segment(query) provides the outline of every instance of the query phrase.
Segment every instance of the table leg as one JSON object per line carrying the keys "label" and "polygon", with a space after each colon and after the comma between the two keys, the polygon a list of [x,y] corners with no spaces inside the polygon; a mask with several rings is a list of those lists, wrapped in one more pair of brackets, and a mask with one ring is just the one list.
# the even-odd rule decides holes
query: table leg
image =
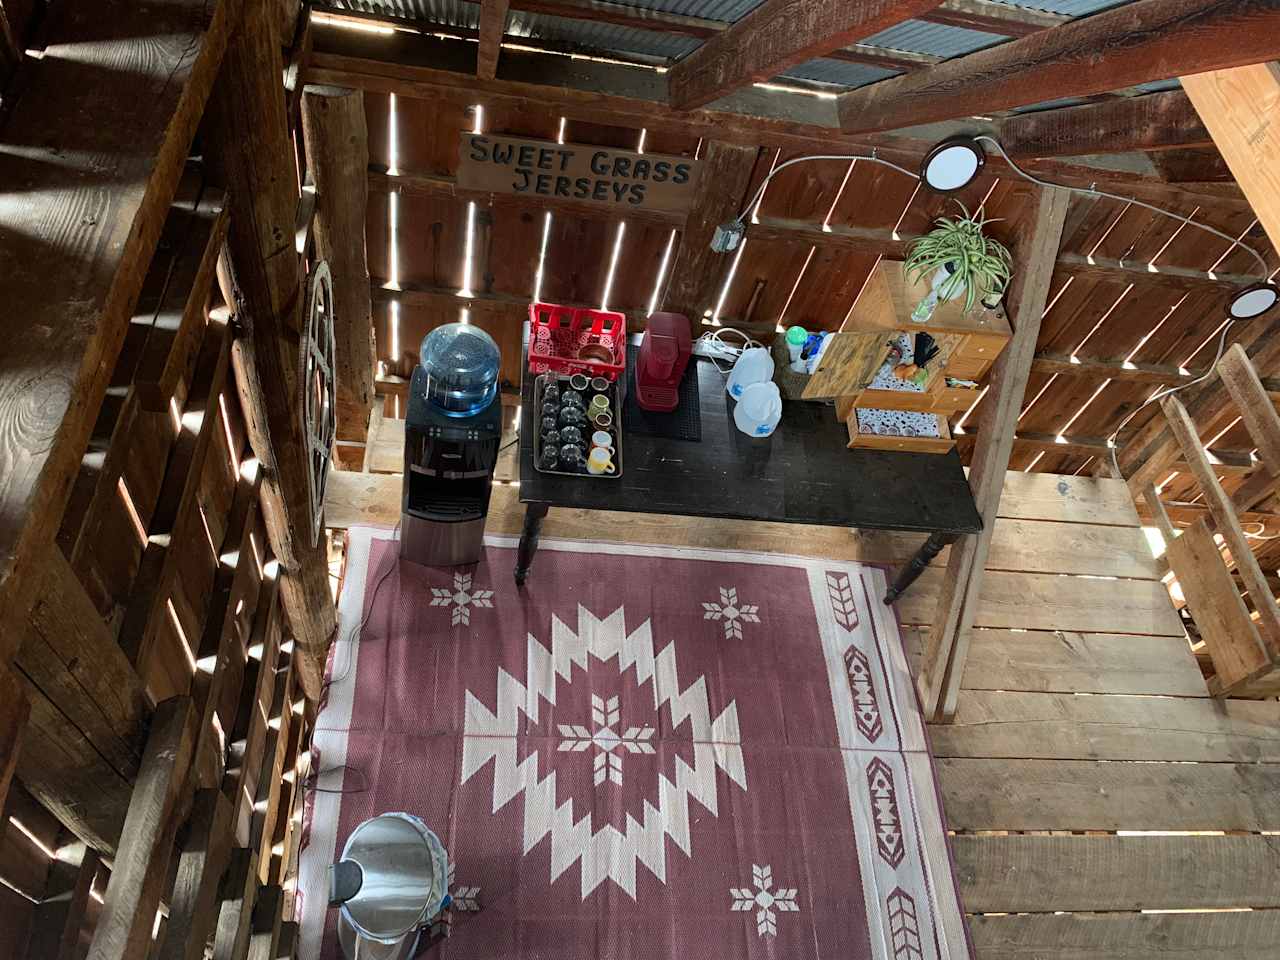
{"label": "table leg", "polygon": [[943,548],[955,542],[956,535],[935,532],[931,534],[914,556],[899,572],[893,584],[887,591],[883,599],[885,604],[891,604],[905,592]]}
{"label": "table leg", "polygon": [[514,578],[518,587],[523,585],[529,573],[533,558],[536,552],[543,521],[549,510],[548,505],[539,503],[528,503],[517,555],[517,560],[514,572]]}

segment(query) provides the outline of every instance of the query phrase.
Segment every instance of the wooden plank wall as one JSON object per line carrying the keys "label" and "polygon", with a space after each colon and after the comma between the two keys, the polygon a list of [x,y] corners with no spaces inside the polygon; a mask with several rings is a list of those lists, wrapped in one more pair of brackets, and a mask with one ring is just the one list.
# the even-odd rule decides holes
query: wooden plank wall
{"label": "wooden plank wall", "polygon": [[[964,902],[979,960],[1147,960],[1216,956],[1261,960],[1274,954],[1280,891],[1274,836],[1280,825],[1280,703],[1211,699],[1145,541],[1125,483],[1114,480],[1010,471],[1006,479],[955,723],[929,727]],[[898,564],[911,555],[922,539],[918,535],[861,533],[838,529],[557,509],[546,518],[547,537],[598,539],[602,523],[615,539],[727,549],[773,551]],[[396,522],[378,511],[400,488],[396,475],[335,473],[328,515],[333,522]],[[945,551],[896,605],[911,655],[918,658],[936,604]],[[523,520],[516,487],[495,486],[488,530],[516,536]]]}
{"label": "wooden plank wall", "polygon": [[[1158,386],[1085,365],[1091,361],[1203,368],[1210,363],[1223,311],[1223,288],[1159,272],[1173,268],[1241,275],[1256,270],[1255,262],[1237,246],[1135,205],[1098,196],[1074,196],[1037,353],[1081,359],[1080,370],[1036,371],[1026,390],[1012,468],[1064,473],[1095,470],[1103,439]],[[396,265],[391,264],[390,198],[375,176],[366,225],[370,272],[380,282],[394,275],[404,290],[376,292],[374,311],[379,356],[393,373],[408,374],[419,339],[435,325],[459,319],[463,306],[514,358],[525,305],[534,291],[546,211],[537,205],[477,206],[472,291],[495,299],[457,300],[463,278],[468,201],[440,195],[397,196]],[[785,229],[771,229],[719,262],[720,321],[770,330],[780,323],[835,330],[848,313],[877,257],[822,241],[820,232],[790,238]],[[936,216],[958,213],[958,206],[891,169],[866,161],[826,161],[790,166],[769,183],[758,214],[772,225],[866,228],[907,238],[927,230]],[[365,93],[371,167],[447,178],[457,174],[459,131],[476,129],[477,111],[454,103],[401,96]],[[557,210],[552,216],[540,292],[545,300],[599,306],[616,234],[616,223]],[[672,228],[631,222],[627,227],[610,304],[643,322]],[[1171,191],[1163,205],[1258,247],[1274,265],[1279,262],[1247,205],[1228,198]],[[993,236],[1004,237],[1028,211],[1024,183],[985,175],[955,198],[972,211],[985,202]],[[554,107],[516,112],[478,97],[480,130],[556,140],[561,127]],[[640,130],[569,120],[563,129],[565,141],[635,149]],[[692,137],[645,132],[645,149],[694,156],[700,147]],[[798,153],[763,148],[754,181]],[[399,357],[390,356],[391,300],[400,300]],[[1230,432],[1217,443],[1222,449],[1248,451],[1245,436]],[[1082,444],[1053,449],[1058,434],[1081,438]],[[502,375],[513,382],[519,368],[509,359]],[[952,421],[962,428],[976,419],[973,411]],[[1136,430],[1152,413],[1148,408],[1130,424]]]}
{"label": "wooden plank wall", "polygon": [[[264,897],[292,924],[292,890],[312,709],[295,682],[273,558],[260,510],[260,471],[248,443],[229,356],[231,331],[227,309],[214,299],[213,269],[226,227],[221,196],[193,165],[182,181],[62,521],[56,547],[47,559],[29,635],[13,665],[33,705],[0,826],[0,954],[7,957],[186,956],[213,935],[224,893],[218,885],[228,862],[253,857],[246,917]],[[148,772],[147,725],[169,741]],[[137,874],[114,887],[100,853]],[[151,940],[157,906],[169,917]],[[163,732],[158,703],[174,721]]]}

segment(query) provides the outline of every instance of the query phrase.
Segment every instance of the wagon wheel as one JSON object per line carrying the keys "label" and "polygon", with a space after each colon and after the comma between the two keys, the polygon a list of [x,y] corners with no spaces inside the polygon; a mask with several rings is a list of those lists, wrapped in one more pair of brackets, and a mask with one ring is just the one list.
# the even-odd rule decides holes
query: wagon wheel
{"label": "wagon wheel", "polygon": [[302,429],[302,435],[309,466],[308,485],[310,500],[310,540],[312,547],[317,544],[322,524],[324,498],[336,429],[336,388],[332,277],[327,262],[321,260],[313,267],[307,286],[303,331],[299,349]]}

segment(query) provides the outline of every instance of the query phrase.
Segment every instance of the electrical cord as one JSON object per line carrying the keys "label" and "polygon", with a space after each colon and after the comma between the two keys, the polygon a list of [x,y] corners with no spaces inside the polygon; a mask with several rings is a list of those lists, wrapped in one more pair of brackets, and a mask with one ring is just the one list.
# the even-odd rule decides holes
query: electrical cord
{"label": "electrical cord", "polygon": [[1214,359],[1204,374],[1186,383],[1166,388],[1155,393],[1127,415],[1107,438],[1110,458],[1116,475],[1122,476],[1118,462],[1116,441],[1121,430],[1147,406],[1163,398],[1201,383],[1215,375],[1217,364],[1225,351],[1227,337],[1234,321],[1229,321],[1222,329]]}
{"label": "electrical cord", "polygon": [[1093,186],[1085,188],[1057,184],[1037,178],[1023,169],[1011,159],[997,139],[987,134],[979,134],[974,139],[992,144],[1010,167],[1023,178],[1040,186],[1103,197],[1136,205],[1197,228],[1226,240],[1231,245],[1227,252],[1236,247],[1240,247],[1250,254],[1259,264],[1261,280],[1267,280],[1269,272],[1265,259],[1254,249],[1237,238],[1209,225],[1138,199],[1100,190]]}
{"label": "electrical cord", "polygon": [[760,184],[750,201],[743,209],[736,219],[736,223],[742,223],[760,200],[770,180],[789,166],[802,162],[814,160],[841,160],[845,161],[864,160],[880,164],[899,171],[916,180],[920,179],[919,174],[907,168],[877,156],[874,150],[868,155],[809,155],[793,158],[774,167]]}
{"label": "electrical cord", "polygon": [[[344,641],[340,638],[337,642],[345,642],[349,649],[346,665],[340,674],[335,671],[322,685],[320,701],[324,701],[331,686],[346,679],[349,674],[356,655],[355,647],[359,645],[359,638],[371,615],[379,591],[387,578],[399,565],[399,553],[392,553],[392,561],[382,572],[376,582],[367,605],[367,609],[358,625],[349,631]],[[393,542],[397,540],[401,523],[397,522],[392,537]]]}
{"label": "electrical cord", "polygon": [[[697,339],[696,344],[702,344],[707,357],[722,375],[727,375],[734,363],[744,350],[754,347],[763,347],[763,344],[755,340],[747,334],[733,327],[718,327],[704,333]],[[722,339],[724,335],[731,333],[743,339],[742,346],[733,346]],[[728,368],[721,366],[721,360],[729,363]]]}

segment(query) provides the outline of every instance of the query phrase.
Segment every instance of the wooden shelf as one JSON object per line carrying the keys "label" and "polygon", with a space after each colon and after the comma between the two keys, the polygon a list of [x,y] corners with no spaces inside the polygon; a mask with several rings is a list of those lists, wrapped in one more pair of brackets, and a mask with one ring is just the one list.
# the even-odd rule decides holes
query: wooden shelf
{"label": "wooden shelf", "polygon": [[[966,312],[958,301],[940,304],[928,321],[919,324],[909,319],[912,308],[929,292],[926,284],[906,282],[902,262],[882,260],[877,266],[847,320],[824,351],[818,367],[802,394],[807,399],[835,398],[842,418],[854,407],[938,413],[941,417],[967,409],[977,396],[976,388],[947,387],[946,378],[980,381],[1013,335],[1003,309],[976,308]],[[926,332],[933,335],[941,352],[929,366],[929,379],[922,392],[869,389],[887,354],[889,341],[898,333],[912,334]]]}
{"label": "wooden shelf", "polygon": [[900,330],[936,334],[966,334],[990,336],[1003,345],[1013,334],[1003,308],[988,309],[976,304],[971,311],[965,311],[963,298],[938,304],[932,316],[924,323],[912,322],[911,314],[915,307],[930,291],[929,285],[923,281],[912,283],[906,279],[902,262],[882,259],[877,265],[847,319],[841,327],[841,332],[874,332]]}

